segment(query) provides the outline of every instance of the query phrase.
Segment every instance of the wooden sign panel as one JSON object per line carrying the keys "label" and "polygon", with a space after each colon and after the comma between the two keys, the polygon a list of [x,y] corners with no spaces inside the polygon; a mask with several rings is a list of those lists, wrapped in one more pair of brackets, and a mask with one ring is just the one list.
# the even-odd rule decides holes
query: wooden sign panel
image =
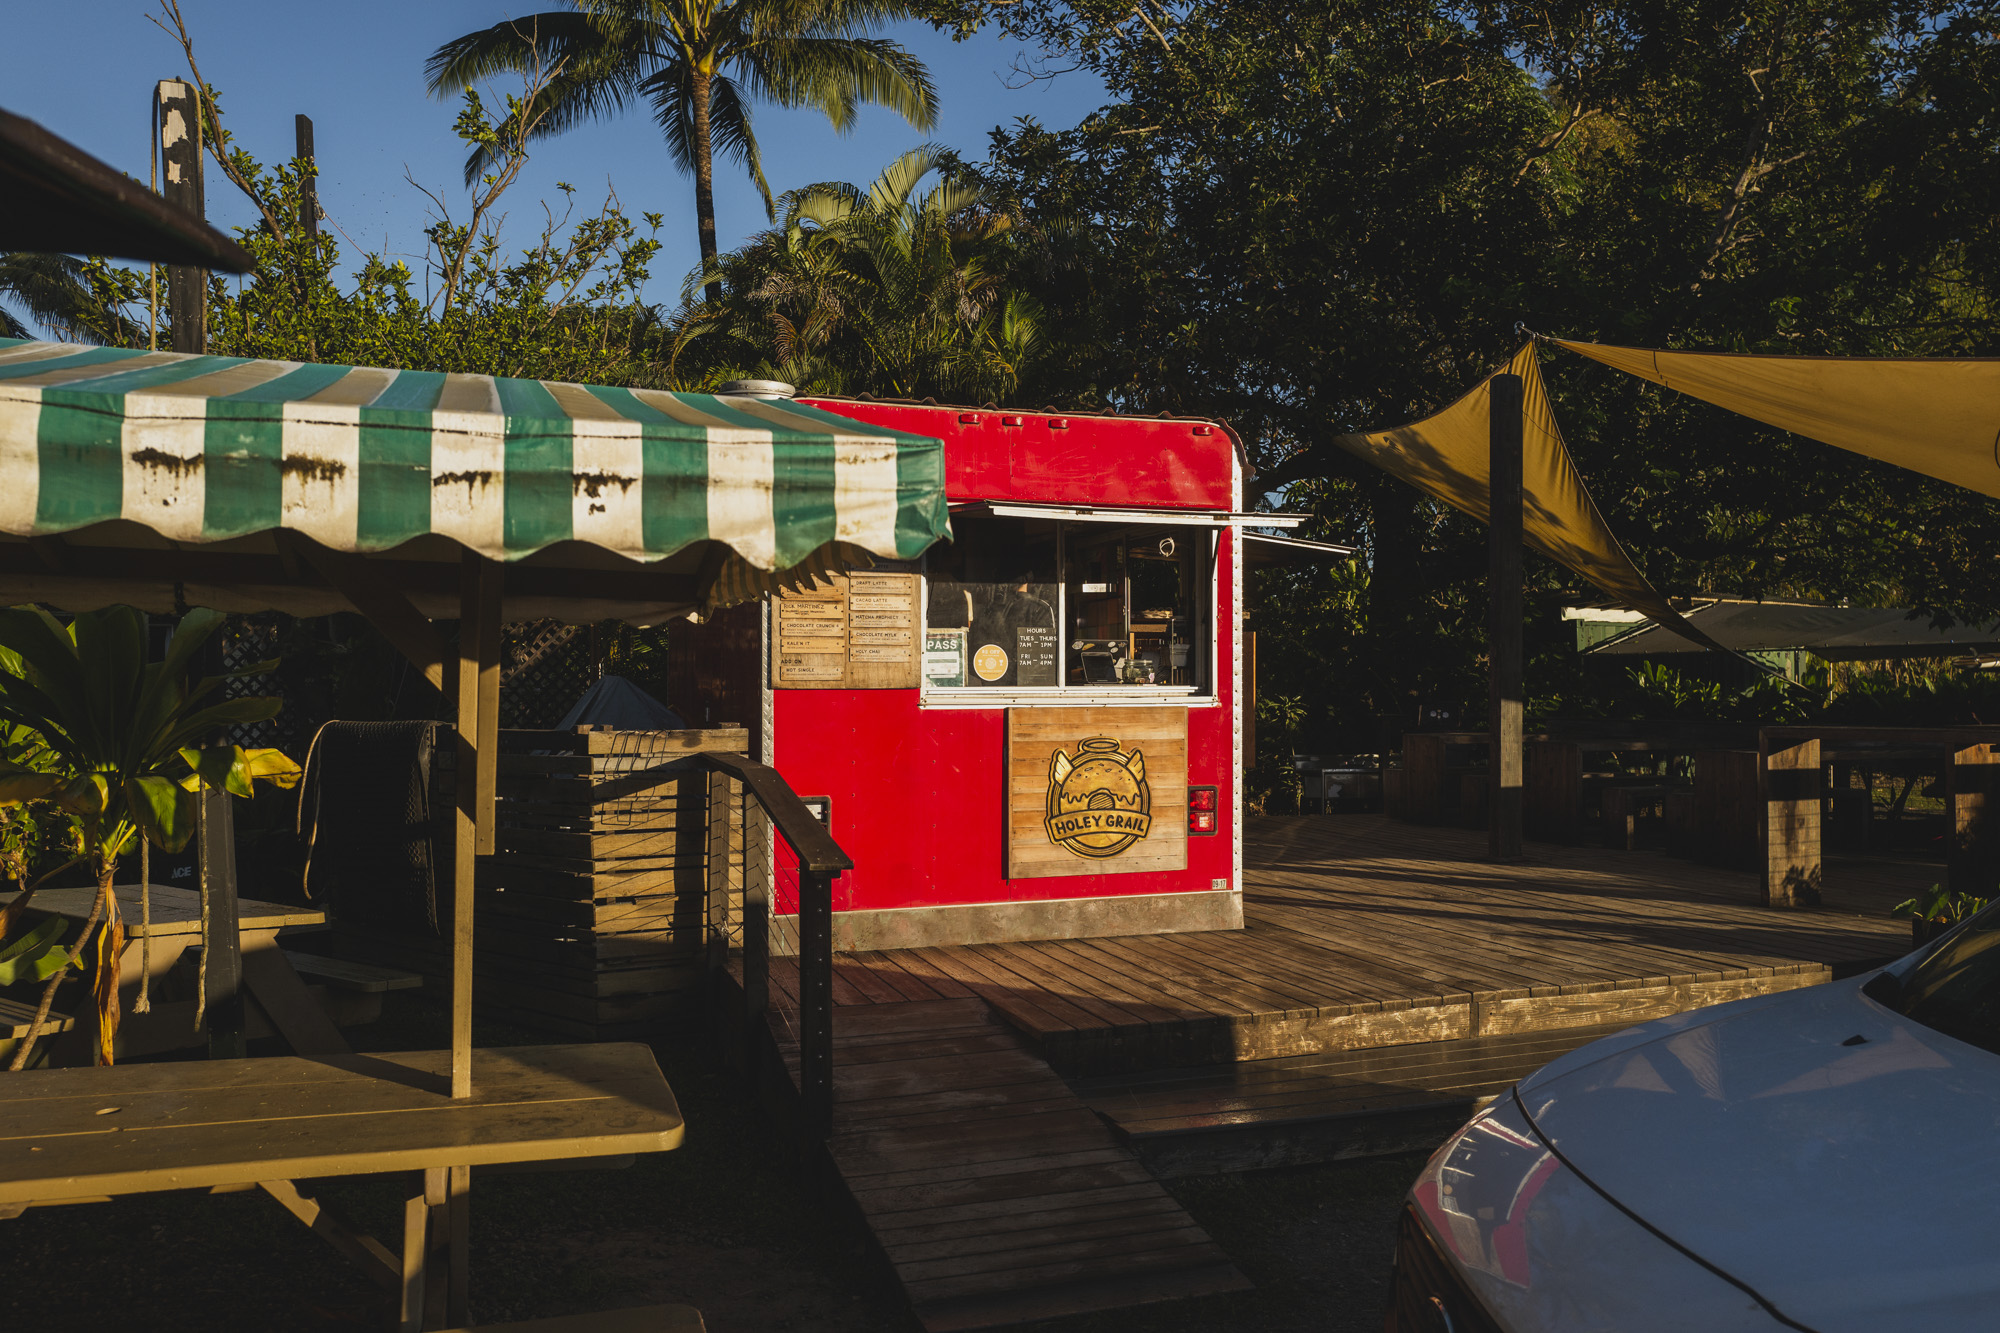
{"label": "wooden sign panel", "polygon": [[919,672],[921,635],[917,574],[890,570],[870,570],[823,576],[806,589],[781,591],[774,599],[773,688],[917,688]]}
{"label": "wooden sign panel", "polygon": [[1184,707],[1014,708],[1008,711],[1007,877],[1013,878],[1089,875],[1186,869],[1187,863],[1187,711]]}

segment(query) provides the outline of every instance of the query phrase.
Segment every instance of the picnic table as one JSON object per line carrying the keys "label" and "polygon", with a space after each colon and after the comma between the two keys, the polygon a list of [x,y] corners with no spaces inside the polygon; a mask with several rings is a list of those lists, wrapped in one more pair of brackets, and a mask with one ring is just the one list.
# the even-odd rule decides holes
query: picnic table
{"label": "picnic table", "polygon": [[[201,946],[200,893],[189,889],[157,884],[150,885],[151,926],[142,923],[139,885],[114,887],[128,941],[119,972],[123,1016],[116,1049],[122,1058],[200,1044],[205,1038],[193,1023],[194,1000],[155,1000],[150,1014],[131,1012],[141,976],[149,967],[155,989],[189,950]],[[271,1028],[300,1055],[341,1054],[351,1049],[325,1007],[306,984],[277,942],[281,930],[324,925],[325,913],[318,909],[240,898],[236,900],[242,983]],[[93,885],[41,889],[32,896],[30,915],[58,915],[80,922],[88,918],[98,890]],[[97,1028],[94,1012],[82,1012],[52,1045],[49,1058],[53,1064],[90,1064]]]}
{"label": "picnic table", "polygon": [[[453,1099],[451,1051],[247,1059],[31,1071],[0,1078],[0,1220],[16,1217],[28,1207],[106,1201],[127,1195],[185,1189],[225,1192],[260,1188],[397,1297],[397,1328],[413,1333],[465,1322],[467,1207],[472,1168],[619,1157],[679,1147],[684,1127],[675,1099],[651,1051],[640,1043],[484,1048],[473,1053],[471,1096]],[[316,1178],[401,1172],[411,1175],[400,1254],[344,1225],[299,1186]],[[449,1282],[435,1280],[441,1264]]]}

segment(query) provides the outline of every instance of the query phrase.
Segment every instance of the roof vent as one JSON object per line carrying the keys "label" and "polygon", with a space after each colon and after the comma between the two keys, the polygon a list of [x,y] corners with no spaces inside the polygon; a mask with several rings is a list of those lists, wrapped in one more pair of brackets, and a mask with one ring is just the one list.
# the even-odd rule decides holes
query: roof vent
{"label": "roof vent", "polygon": [[760,399],[791,399],[796,397],[797,389],[791,384],[774,380],[752,379],[737,379],[724,382],[716,392],[723,396],[742,396]]}

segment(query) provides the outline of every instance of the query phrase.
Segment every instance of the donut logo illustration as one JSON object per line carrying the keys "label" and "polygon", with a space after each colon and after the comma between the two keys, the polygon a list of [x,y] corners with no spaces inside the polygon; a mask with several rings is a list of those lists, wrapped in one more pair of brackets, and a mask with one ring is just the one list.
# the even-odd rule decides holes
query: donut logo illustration
{"label": "donut logo illustration", "polygon": [[1051,840],[1078,855],[1090,858],[1116,857],[1150,832],[1150,796],[1144,757],[1136,747],[1128,754],[1121,752],[1116,738],[1095,736],[1078,742],[1074,757],[1060,749],[1053,752],[1046,802],[1045,826]]}

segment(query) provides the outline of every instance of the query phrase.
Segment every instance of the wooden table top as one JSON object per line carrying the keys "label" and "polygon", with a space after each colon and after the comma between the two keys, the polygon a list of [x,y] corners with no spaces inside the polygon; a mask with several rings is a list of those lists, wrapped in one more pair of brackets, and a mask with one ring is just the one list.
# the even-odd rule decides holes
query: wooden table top
{"label": "wooden table top", "polygon": [[684,1127],[676,1101],[650,1049],[638,1042],[486,1049],[474,1052],[473,1098],[450,1099],[449,1051],[206,1061],[29,1071],[0,1077],[0,1204],[91,1197],[278,1180],[663,1151],[680,1146]]}
{"label": "wooden table top", "polygon": [[[151,932],[141,925],[140,892],[138,884],[113,886],[128,938],[137,939],[150,933],[154,938],[200,934],[200,896],[197,890],[155,883],[151,887]],[[276,929],[284,926],[324,924],[324,910],[239,898],[239,928],[246,930]],[[89,918],[97,890],[89,885],[39,889],[33,896],[30,909],[80,920]]]}

